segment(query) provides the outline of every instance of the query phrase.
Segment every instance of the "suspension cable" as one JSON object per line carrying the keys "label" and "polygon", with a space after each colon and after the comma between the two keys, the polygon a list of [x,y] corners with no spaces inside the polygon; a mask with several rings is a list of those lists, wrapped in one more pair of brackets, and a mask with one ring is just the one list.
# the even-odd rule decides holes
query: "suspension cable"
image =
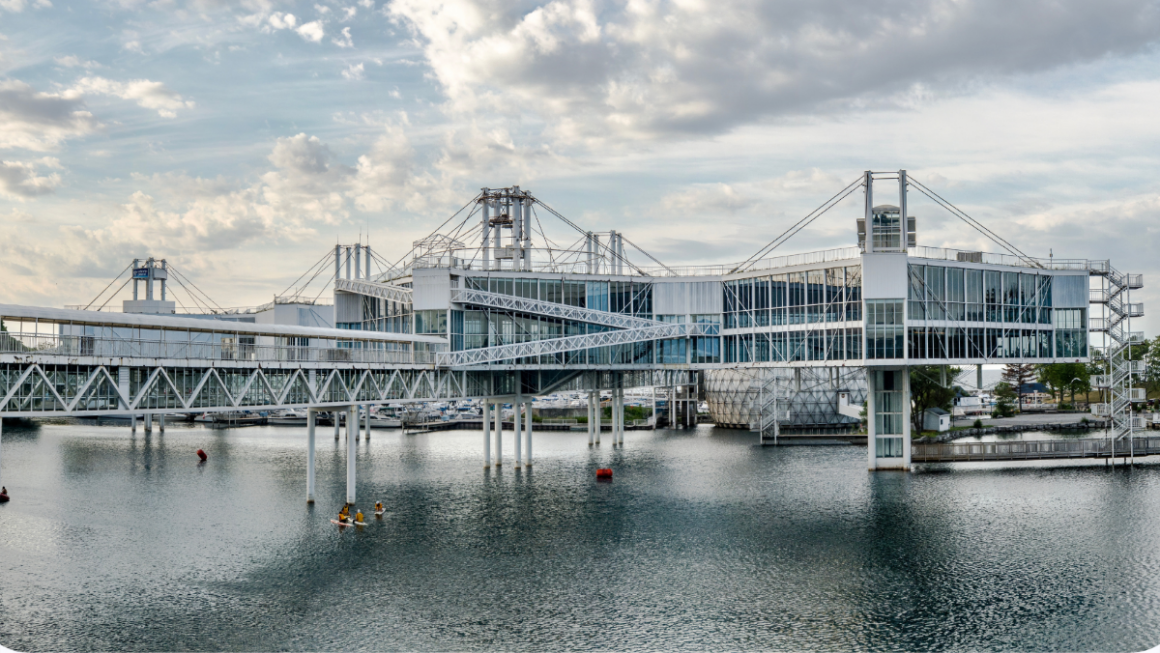
{"label": "suspension cable", "polygon": [[857,188],[864,185],[863,178],[858,178],[786,230],[767,245],[731,270],[730,274],[744,271],[753,264],[783,244],[815,220],[823,215],[843,200]]}
{"label": "suspension cable", "polygon": [[[81,310],[88,310],[108,289],[110,287],[116,282],[125,271],[129,270],[132,266],[134,262],[130,262],[123,270],[117,274],[111,282],[92,300]],[[125,288],[123,284],[117,291],[113,293],[113,297],[119,292],[121,288]],[[109,300],[106,300],[106,305]]]}
{"label": "suspension cable", "polygon": [[1012,254],[1031,266],[1043,268],[1041,264],[989,229],[957,207],[940,196],[935,192],[911,177],[909,181],[921,192],[953,215],[979,231]]}

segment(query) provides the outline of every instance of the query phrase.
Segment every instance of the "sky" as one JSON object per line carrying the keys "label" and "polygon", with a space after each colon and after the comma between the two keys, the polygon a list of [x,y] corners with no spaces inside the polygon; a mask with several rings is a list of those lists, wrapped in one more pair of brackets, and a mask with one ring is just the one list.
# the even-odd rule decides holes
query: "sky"
{"label": "sky", "polygon": [[[90,302],[134,258],[165,258],[221,306],[253,306],[282,293],[336,243],[368,242],[388,260],[397,259],[484,188],[518,184],[571,220],[593,231],[616,230],[669,266],[742,261],[867,170],[904,170],[1031,256],[1109,260],[1120,270],[1145,273],[1146,287],[1131,298],[1149,304],[1160,285],[1160,3],[1134,0],[887,0],[875,4],[832,0],[599,1],[357,0],[298,2],[271,0],[0,0],[0,303],[58,306]],[[913,191],[908,198],[921,245],[1002,252],[978,232]],[[778,255],[854,245],[862,198],[857,193],[777,250]],[[1160,328],[1160,303],[1145,324],[1150,337]],[[544,229],[567,242],[568,228],[552,223]]]}

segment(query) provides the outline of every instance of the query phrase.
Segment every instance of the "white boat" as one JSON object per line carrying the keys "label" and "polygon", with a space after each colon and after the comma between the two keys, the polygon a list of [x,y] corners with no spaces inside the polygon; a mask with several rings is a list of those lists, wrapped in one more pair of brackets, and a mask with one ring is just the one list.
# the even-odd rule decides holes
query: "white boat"
{"label": "white boat", "polygon": [[268,418],[267,423],[273,425],[288,425],[299,426],[306,425],[308,418],[305,410],[290,409],[281,412],[277,414],[273,414]]}

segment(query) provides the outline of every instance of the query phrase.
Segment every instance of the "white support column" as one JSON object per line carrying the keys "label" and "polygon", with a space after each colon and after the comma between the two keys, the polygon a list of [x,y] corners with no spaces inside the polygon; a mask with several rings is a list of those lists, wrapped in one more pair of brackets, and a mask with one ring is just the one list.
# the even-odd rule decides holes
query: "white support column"
{"label": "white support column", "polygon": [[165,415],[163,414],[158,415],[159,429],[160,432],[164,433],[165,429]]}
{"label": "white support column", "polygon": [[495,453],[496,467],[502,467],[502,453],[503,449],[502,442],[502,435],[503,423],[502,418],[503,402],[496,402],[495,411],[495,436],[496,440]]}
{"label": "white support column", "polygon": [[873,470],[909,470],[911,462],[910,391],[908,368],[894,369],[869,368],[868,373],[867,422],[868,469]]}
{"label": "white support column", "polygon": [[307,411],[308,423],[307,422],[308,432],[307,471],[307,504],[314,504],[315,482],[315,462],[316,440],[316,429],[317,409],[308,407]]}
{"label": "white support column", "polygon": [[[353,405],[348,408],[347,425],[347,503],[354,504],[356,499],[356,467],[358,416],[357,411],[357,406]],[[357,430],[353,433],[350,432],[352,427]]]}
{"label": "white support column", "polygon": [[137,418],[135,414],[130,415],[131,425],[131,433],[136,433],[137,427]]}
{"label": "white support column", "polygon": [[602,415],[601,394],[599,388],[595,392],[595,444],[598,445],[601,443],[602,419]]}
{"label": "white support column", "polygon": [[341,413],[337,408],[331,409],[331,415],[333,419],[334,433],[334,438],[337,442],[340,438],[340,419]]}
{"label": "white support column", "polygon": [[624,397],[625,395],[623,387],[618,390],[618,444],[622,447],[624,443],[625,425]]}
{"label": "white support column", "polygon": [[0,417],[0,485],[2,485],[2,473],[3,469],[2,464],[2,432],[3,430],[2,417]]}
{"label": "white support column", "polygon": [[513,404],[514,416],[514,421],[513,425],[515,445],[515,468],[520,468],[522,464],[523,417],[522,412],[524,405],[521,400],[521,397],[517,396],[517,400]]}
{"label": "white support column", "polygon": [[[902,421],[903,467],[906,471],[911,469],[912,445],[912,413],[909,369],[904,367],[895,376],[901,376]],[[905,224],[903,236],[905,244]],[[944,365],[944,374],[946,369]]]}
{"label": "white support column", "polygon": [[354,253],[353,257],[354,261],[354,279],[358,280],[362,278],[361,273],[362,253],[361,249],[362,249],[361,243],[359,243],[354,246]]}
{"label": "white support column", "polygon": [[525,466],[531,467],[532,463],[532,430],[533,424],[532,403],[528,402],[526,405],[526,416],[525,420],[526,432],[526,459]]}
{"label": "white support column", "polygon": [[593,395],[590,389],[587,394],[587,420],[588,442],[589,446],[594,446],[594,427],[595,419],[593,407]]}
{"label": "white support column", "polygon": [[[482,258],[482,270],[490,270],[490,206],[489,202],[485,200],[482,203],[482,222],[481,226]],[[488,189],[484,189],[485,194]]]}
{"label": "white support column", "polygon": [[144,429],[146,433],[152,433],[152,414],[145,414],[144,419]]}
{"label": "white support column", "polygon": [[365,430],[365,438],[368,443],[369,441],[371,425],[371,407],[369,404],[365,406],[364,422]]}
{"label": "white support column", "polygon": [[485,468],[490,468],[491,464],[491,399],[485,398],[483,403],[482,412],[482,427],[484,439],[484,448]]}

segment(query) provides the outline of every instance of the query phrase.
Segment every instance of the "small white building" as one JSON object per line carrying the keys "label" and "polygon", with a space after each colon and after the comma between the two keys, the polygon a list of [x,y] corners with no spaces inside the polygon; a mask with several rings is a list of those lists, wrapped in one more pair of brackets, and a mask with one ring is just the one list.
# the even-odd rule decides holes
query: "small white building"
{"label": "small white building", "polygon": [[940,408],[931,408],[924,411],[923,429],[927,431],[945,432],[950,430],[951,426],[951,414]]}

